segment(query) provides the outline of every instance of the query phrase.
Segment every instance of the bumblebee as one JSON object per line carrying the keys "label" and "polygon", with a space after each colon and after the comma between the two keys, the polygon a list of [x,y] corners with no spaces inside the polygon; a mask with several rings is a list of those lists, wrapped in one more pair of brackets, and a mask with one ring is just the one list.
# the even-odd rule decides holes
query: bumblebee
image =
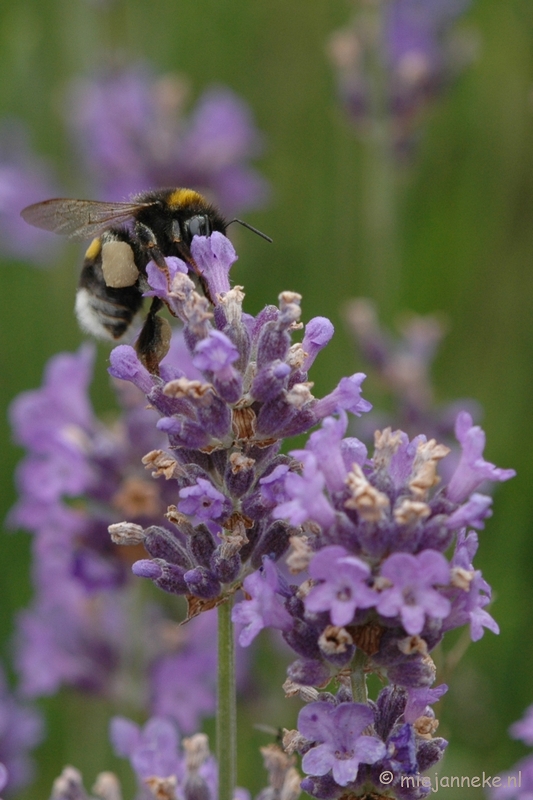
{"label": "bumblebee", "polygon": [[[31,225],[77,240],[93,239],[85,254],[76,297],[75,310],[81,328],[96,337],[116,341],[124,337],[142,306],[144,292],[148,287],[146,280],[146,267],[151,259],[161,269],[166,271],[165,257],[176,256],[185,261],[197,276],[206,296],[210,299],[207,288],[191,254],[190,247],[194,235],[210,236],[215,230],[225,235],[229,223],[238,222],[270,241],[266,235],[239,219],[227,222],[216,208],[197,192],[186,188],[172,188],[141,193],[128,202],[106,202],[59,198],[33,204],[22,210],[21,217]],[[151,307],[136,344],[140,358],[150,370],[157,372],[159,357],[162,322],[156,315],[163,305],[161,300],[153,298]]]}

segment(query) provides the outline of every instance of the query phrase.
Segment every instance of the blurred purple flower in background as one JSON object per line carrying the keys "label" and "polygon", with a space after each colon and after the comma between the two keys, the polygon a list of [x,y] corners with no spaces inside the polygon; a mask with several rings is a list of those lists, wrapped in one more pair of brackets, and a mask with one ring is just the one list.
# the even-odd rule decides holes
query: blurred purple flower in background
{"label": "blurred purple flower in background", "polygon": [[[176,497],[168,493],[168,482],[151,480],[143,468],[142,455],[162,445],[165,438],[155,427],[155,413],[145,408],[144,396],[135,387],[117,380],[115,384],[122,412],[112,425],[104,425],[94,414],[88,393],[93,371],[94,347],[84,344],[77,353],[60,353],[48,363],[42,388],[21,394],[11,405],[10,415],[16,441],[28,450],[17,471],[18,501],[8,521],[33,533],[33,578],[35,593],[30,607],[19,614],[16,656],[22,691],[28,698],[55,693],[63,684],[125,700],[177,719],[182,731],[194,732],[201,717],[213,713],[216,670],[215,614],[205,614],[182,629],[171,623],[156,602],[137,605],[124,550],[111,543],[107,528],[129,515],[136,524],[152,524]],[[185,357],[180,335],[176,333],[169,355],[161,367],[176,374],[176,363],[196,374],[190,358]],[[135,665],[149,685],[137,686],[129,667]],[[184,674],[195,677],[196,692],[181,682]]]}
{"label": "blurred purple flower in background", "polygon": [[472,41],[455,33],[452,28],[458,18],[471,4],[471,0],[379,0],[359,13],[347,27],[334,33],[329,42],[329,55],[337,71],[338,92],[342,103],[360,133],[371,136],[373,123],[387,121],[390,125],[391,144],[397,155],[409,155],[412,150],[421,116],[454,76],[472,57]]}
{"label": "blurred purple flower in background", "polygon": [[380,324],[374,304],[366,298],[356,298],[346,303],[344,315],[348,331],[352,336],[357,349],[369,367],[370,377],[374,379],[381,390],[391,397],[393,404],[393,413],[385,413],[376,409],[357,423],[357,433],[364,441],[371,440],[375,430],[391,424],[414,436],[422,430],[429,437],[434,437],[451,448],[452,454],[443,462],[443,479],[450,478],[459,461],[460,452],[455,435],[456,420],[460,412],[468,412],[471,418],[477,419],[483,414],[479,402],[469,398],[458,399],[442,404],[436,402],[431,372],[438,348],[446,332],[446,321],[436,314],[422,316],[414,314],[404,315],[397,325],[399,333],[394,334]]}
{"label": "blurred purple flower in background", "polygon": [[20,217],[20,210],[27,205],[57,194],[57,187],[53,178],[53,171],[50,164],[32,152],[29,134],[23,123],[13,120],[4,120],[0,127],[0,247],[5,256],[21,259],[27,259],[37,266],[46,266],[52,262],[59,249],[57,238],[48,232],[29,227]]}
{"label": "blurred purple flower in background", "polygon": [[[215,757],[210,753],[208,736],[201,733],[183,739],[174,724],[166,718],[154,716],[141,727],[128,718],[116,716],[111,720],[110,737],[116,755],[128,759],[137,780],[137,792],[134,800],[151,800],[155,797],[161,800],[218,800],[219,769]],[[269,786],[256,795],[256,800],[296,800],[300,796],[299,777],[293,765],[294,759],[287,757],[275,744],[261,749],[265,767],[269,774]],[[84,788],[81,773],[72,767],[66,767],[54,783],[51,800],[96,800]],[[111,771],[98,774],[92,792],[103,800],[118,800],[123,796],[118,778]],[[251,800],[250,793],[246,789],[235,787],[233,795],[234,800]]]}
{"label": "blurred purple flower in background", "polygon": [[38,712],[26,705],[21,705],[10,692],[2,669],[0,669],[0,791],[6,786],[11,791],[20,788],[30,782],[33,774],[33,765],[28,753],[39,744],[43,736],[43,725],[42,720]]}
{"label": "blurred purple flower in background", "polygon": [[74,149],[80,153],[92,190],[100,198],[121,200],[134,193],[153,188],[171,186],[192,187],[217,203],[225,215],[258,207],[266,201],[268,191],[266,182],[248,162],[260,154],[263,143],[246,103],[226,87],[212,87],[203,93],[192,111],[185,113],[186,87],[184,79],[174,75],[157,76],[146,63],[102,72],[94,77],[76,79],[71,86],[65,106],[65,121],[71,132]]}
{"label": "blurred purple flower in background", "polygon": [[269,184],[250,163],[264,151],[264,138],[255,125],[250,108],[235,92],[225,86],[212,86],[203,92],[192,109],[186,111],[187,88],[185,79],[172,74],[159,75],[146,63],[100,70],[97,75],[75,78],[68,88],[63,106],[63,121],[70,135],[78,180],[74,187],[60,186],[52,167],[32,151],[27,132],[19,121],[4,121],[0,130],[0,249],[8,256],[24,259],[37,266],[49,264],[60,250],[60,244],[55,236],[25,223],[20,217],[20,211],[27,205],[53,197],[76,195],[93,199],[125,200],[133,194],[161,187],[190,187],[201,193],[227,217],[264,206],[270,195]]}
{"label": "blurred purple flower in background", "polygon": [[[490,800],[529,800],[533,795],[533,754],[530,754],[520,760],[500,776],[501,783],[499,787],[493,782],[493,788],[486,794]],[[509,729],[511,737],[522,741],[529,746],[533,746],[533,705],[527,708],[522,719],[512,724]]]}

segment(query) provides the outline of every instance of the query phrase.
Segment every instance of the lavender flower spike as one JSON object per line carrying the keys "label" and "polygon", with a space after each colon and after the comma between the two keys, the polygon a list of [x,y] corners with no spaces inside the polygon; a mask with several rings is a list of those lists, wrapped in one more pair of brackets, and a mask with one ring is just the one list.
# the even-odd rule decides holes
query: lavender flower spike
{"label": "lavender flower spike", "polygon": [[462,454],[458,465],[450,480],[447,491],[448,498],[456,503],[463,503],[485,480],[498,481],[505,481],[517,475],[515,470],[498,468],[493,464],[484,460],[482,456],[485,445],[485,432],[478,426],[474,426],[471,415],[467,412],[461,412],[457,417],[455,429],[457,439],[462,447]]}
{"label": "lavender flower spike", "polygon": [[68,111],[67,123],[71,130],[73,143],[98,194],[107,199],[123,198],[156,186],[192,187],[214,199],[224,214],[231,216],[244,210],[263,205],[268,195],[267,183],[250,164],[250,159],[260,154],[261,136],[254,124],[249,108],[236,94],[223,87],[214,87],[206,91],[189,114],[185,112],[187,88],[182,78],[172,74],[158,75],[144,62],[122,68],[100,69],[90,77],[73,80],[65,107]]}

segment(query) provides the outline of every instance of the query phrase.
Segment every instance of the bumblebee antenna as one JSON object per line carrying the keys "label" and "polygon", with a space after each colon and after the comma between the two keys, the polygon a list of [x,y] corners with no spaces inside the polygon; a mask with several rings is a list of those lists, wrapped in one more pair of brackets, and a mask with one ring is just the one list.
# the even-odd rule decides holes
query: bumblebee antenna
{"label": "bumblebee antenna", "polygon": [[248,223],[238,218],[235,218],[227,223],[227,226],[235,222],[236,222],[247,228],[271,243],[273,242],[273,239]]}

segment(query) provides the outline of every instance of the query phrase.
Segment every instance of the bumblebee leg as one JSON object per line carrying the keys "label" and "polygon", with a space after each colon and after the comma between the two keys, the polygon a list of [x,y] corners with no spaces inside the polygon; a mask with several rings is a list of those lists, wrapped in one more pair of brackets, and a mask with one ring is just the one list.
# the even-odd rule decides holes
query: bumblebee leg
{"label": "bumblebee leg", "polygon": [[169,350],[172,331],[170,326],[167,320],[158,316],[158,311],[162,308],[163,304],[159,298],[154,297],[143,327],[135,344],[135,348],[140,360],[146,368],[152,374],[159,375],[159,364]]}
{"label": "bumblebee leg", "polygon": [[170,282],[170,277],[165,259],[158,246],[157,240],[153,231],[146,225],[144,223],[136,222],[135,228],[138,239],[141,245],[146,251],[149,258],[155,262],[158,267],[166,276]]}

